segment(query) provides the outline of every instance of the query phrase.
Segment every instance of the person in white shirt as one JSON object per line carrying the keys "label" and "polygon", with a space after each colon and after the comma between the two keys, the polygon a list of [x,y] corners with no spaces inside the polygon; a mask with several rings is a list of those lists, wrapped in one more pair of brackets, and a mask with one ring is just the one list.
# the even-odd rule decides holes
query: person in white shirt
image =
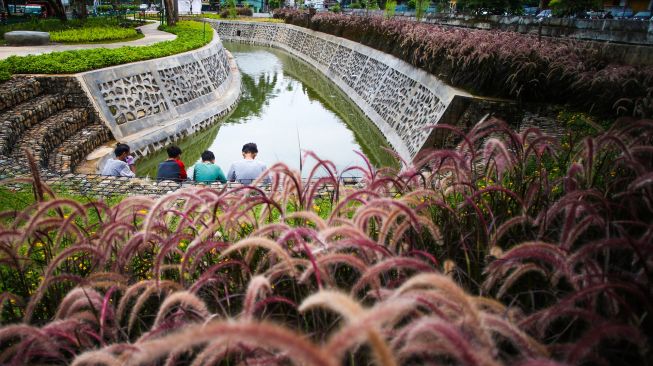
{"label": "person in white shirt", "polygon": [[114,151],[115,159],[109,159],[105,164],[100,175],[108,176],[129,177],[135,177],[135,169],[134,158],[130,155],[130,147],[125,144],[118,143]]}
{"label": "person in white shirt", "polygon": [[[257,145],[254,143],[248,143],[243,146],[242,152],[243,159],[232,163],[227,175],[227,180],[232,182],[236,181],[243,184],[249,184],[257,178],[267,169],[266,164],[255,160],[258,153]],[[267,176],[264,180],[265,183],[269,183],[270,179]]]}

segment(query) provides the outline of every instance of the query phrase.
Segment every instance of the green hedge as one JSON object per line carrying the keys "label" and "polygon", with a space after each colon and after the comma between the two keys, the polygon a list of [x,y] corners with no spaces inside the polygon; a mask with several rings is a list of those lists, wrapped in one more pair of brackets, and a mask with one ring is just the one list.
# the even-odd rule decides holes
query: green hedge
{"label": "green hedge", "polygon": [[23,30],[53,32],[75,29],[92,28],[133,28],[143,24],[142,22],[116,18],[106,17],[101,18],[87,18],[86,20],[74,19],[62,22],[58,19],[35,19],[32,21],[0,26],[0,39],[6,32],[18,30]]}
{"label": "green hedge", "polygon": [[139,47],[127,46],[116,49],[107,49],[101,48],[59,52],[44,55],[19,57],[12,56],[0,62],[0,80],[6,80],[8,76],[3,76],[3,69],[15,74],[30,74],[34,73],[57,74],[67,74],[80,72],[133,62],[163,57],[184,52],[201,47],[212,40],[213,32],[209,26],[204,34],[203,30],[203,23],[193,21],[180,21],[177,26],[161,26],[159,29],[178,35],[175,40],[162,42],[149,46]]}
{"label": "green hedge", "polygon": [[134,39],[138,37],[139,33],[133,28],[111,27],[91,27],[93,28],[72,29],[53,32],[50,33],[50,39],[55,42],[78,43],[82,43],[106,41],[110,41]]}

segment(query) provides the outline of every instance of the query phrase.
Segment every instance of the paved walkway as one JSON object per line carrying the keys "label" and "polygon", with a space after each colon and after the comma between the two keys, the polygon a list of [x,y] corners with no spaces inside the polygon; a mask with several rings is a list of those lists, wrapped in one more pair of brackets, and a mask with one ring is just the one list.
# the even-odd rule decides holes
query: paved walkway
{"label": "paved walkway", "polygon": [[105,44],[77,44],[73,45],[55,44],[40,46],[25,46],[21,47],[11,46],[0,46],[0,60],[14,55],[18,56],[35,55],[71,50],[101,48],[118,48],[124,46],[148,46],[163,41],[174,40],[177,36],[157,29],[159,22],[153,22],[140,27],[144,37],[133,41],[109,43]]}

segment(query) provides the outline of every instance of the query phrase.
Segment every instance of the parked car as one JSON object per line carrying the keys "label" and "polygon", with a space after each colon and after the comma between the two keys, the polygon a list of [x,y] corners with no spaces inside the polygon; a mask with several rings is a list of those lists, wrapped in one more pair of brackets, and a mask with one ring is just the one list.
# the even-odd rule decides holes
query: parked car
{"label": "parked car", "polygon": [[610,7],[612,8],[607,8],[605,9],[606,13],[610,13],[614,19],[624,19],[632,17],[634,14],[631,8],[623,7]]}
{"label": "parked car", "polygon": [[546,9],[544,10],[543,10],[535,16],[537,17],[535,18],[549,18],[553,16],[552,10],[550,9]]}
{"label": "parked car", "polygon": [[604,19],[605,17],[606,12],[604,11],[587,11],[586,14],[588,19]]}
{"label": "parked car", "polygon": [[650,20],[652,15],[651,11],[641,11],[637,13],[631,18],[633,20],[646,21]]}

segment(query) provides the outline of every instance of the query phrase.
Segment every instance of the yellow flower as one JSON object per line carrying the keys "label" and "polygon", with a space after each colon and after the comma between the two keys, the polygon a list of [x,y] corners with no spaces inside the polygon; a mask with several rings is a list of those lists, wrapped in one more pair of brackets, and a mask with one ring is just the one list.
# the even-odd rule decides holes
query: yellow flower
{"label": "yellow flower", "polygon": [[313,209],[318,212],[320,211],[320,207],[317,205],[313,205]]}
{"label": "yellow flower", "polygon": [[138,213],[141,214],[147,214],[148,211],[145,209],[141,209],[143,210],[139,210]]}

